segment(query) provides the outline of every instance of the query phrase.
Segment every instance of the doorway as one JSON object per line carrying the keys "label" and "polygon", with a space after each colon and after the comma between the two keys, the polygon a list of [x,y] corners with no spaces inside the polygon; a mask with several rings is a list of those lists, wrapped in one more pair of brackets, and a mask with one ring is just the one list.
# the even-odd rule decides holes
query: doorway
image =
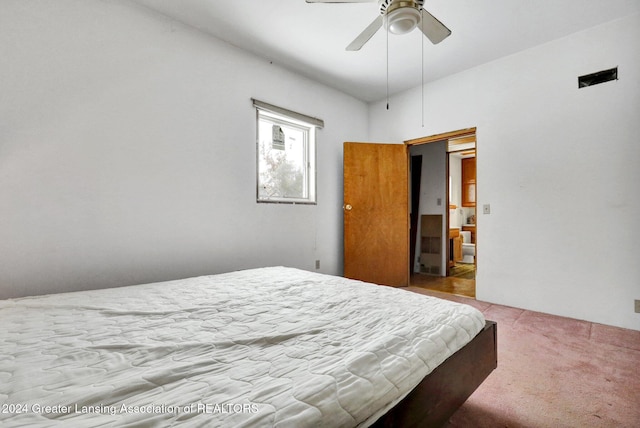
{"label": "doorway", "polygon": [[[476,150],[476,128],[469,128],[405,142],[412,160],[416,157],[422,156],[427,169],[427,179],[431,181],[423,192],[419,190],[420,196],[430,202],[413,202],[412,207],[412,222],[411,233],[412,249],[415,241],[416,250],[412,250],[411,265],[410,285],[475,298],[475,276],[477,268],[477,242],[476,201],[477,187],[475,166]],[[416,218],[423,215],[432,217],[442,216],[441,250],[441,270],[425,269],[421,264],[421,240],[419,227],[413,227],[417,224]],[[415,187],[425,188],[425,178],[414,172],[412,163],[411,196],[415,196]],[[420,146],[430,144],[428,150]],[[414,212],[419,205],[420,213]]]}
{"label": "doorway", "polygon": [[[450,237],[449,232],[448,164],[447,159],[448,142],[452,141],[460,143],[465,138],[475,138],[476,128],[471,128],[408,141],[404,144],[344,142],[343,160],[344,266],[344,276],[350,278],[378,284],[400,287],[411,285],[425,286],[410,277],[417,260],[410,260],[410,232],[416,232],[416,227],[410,228],[409,194],[411,190],[409,178],[409,155],[413,146],[436,146],[428,143],[440,142],[443,149],[433,167],[439,171],[438,180],[442,181],[442,189],[436,203],[439,207],[440,218],[437,229],[437,241],[429,237],[429,254],[424,260],[442,262],[439,269],[429,269],[430,275],[420,275],[433,281],[450,282],[456,278],[446,276],[447,257]],[[466,280],[472,282],[475,296],[475,280]],[[460,294],[454,290],[441,290]]]}

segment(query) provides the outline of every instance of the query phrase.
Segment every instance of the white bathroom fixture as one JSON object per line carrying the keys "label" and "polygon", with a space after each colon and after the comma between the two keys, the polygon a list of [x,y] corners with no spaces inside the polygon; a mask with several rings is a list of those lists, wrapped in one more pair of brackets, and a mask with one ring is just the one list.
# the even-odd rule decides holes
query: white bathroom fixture
{"label": "white bathroom fixture", "polygon": [[471,242],[471,231],[461,231],[460,234],[462,238],[462,254],[463,258],[460,263],[466,263],[473,264],[475,260],[475,244]]}

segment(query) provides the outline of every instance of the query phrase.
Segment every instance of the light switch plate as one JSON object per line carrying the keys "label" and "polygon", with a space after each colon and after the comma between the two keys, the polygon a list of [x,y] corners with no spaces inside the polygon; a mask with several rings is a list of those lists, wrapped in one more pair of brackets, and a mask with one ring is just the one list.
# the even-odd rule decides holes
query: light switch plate
{"label": "light switch plate", "polygon": [[636,298],[635,303],[635,311],[636,313],[640,313],[640,300],[637,300]]}
{"label": "light switch plate", "polygon": [[484,204],[483,207],[483,214],[490,214],[490,204]]}

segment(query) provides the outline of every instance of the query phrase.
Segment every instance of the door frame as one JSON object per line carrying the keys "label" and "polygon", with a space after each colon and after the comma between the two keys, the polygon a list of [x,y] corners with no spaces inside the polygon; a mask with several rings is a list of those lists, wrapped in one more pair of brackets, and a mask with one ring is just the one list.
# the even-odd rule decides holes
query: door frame
{"label": "door frame", "polygon": [[[452,131],[418,138],[404,141],[404,143],[407,147],[407,156],[411,157],[410,148],[414,146],[438,142],[445,140],[455,140],[461,143],[474,141],[476,144],[476,158],[477,156],[477,143],[476,139],[477,127],[471,127]],[[450,206],[449,191],[449,182],[448,178],[449,172],[449,151],[447,146],[446,175],[445,179],[446,187],[446,206]],[[449,239],[449,228],[450,220],[449,209],[445,209],[446,238],[448,242]],[[448,277],[450,272],[449,264],[445,263],[446,268],[446,273],[445,277]],[[477,269],[478,246],[477,248],[477,232],[476,234],[476,268]],[[478,214],[476,205],[476,233],[477,229]],[[477,193],[477,183],[476,185],[476,195]],[[416,262],[412,259],[411,263]],[[414,273],[412,268],[411,273]],[[477,196],[476,201],[477,204]],[[410,278],[409,283],[410,286]]]}

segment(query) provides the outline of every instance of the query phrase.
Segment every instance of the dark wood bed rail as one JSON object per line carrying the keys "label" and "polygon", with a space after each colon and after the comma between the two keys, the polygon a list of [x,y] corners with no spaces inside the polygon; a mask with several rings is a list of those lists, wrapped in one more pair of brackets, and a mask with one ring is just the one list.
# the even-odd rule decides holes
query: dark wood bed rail
{"label": "dark wood bed rail", "polygon": [[443,425],[467,399],[497,366],[497,323],[488,320],[483,328],[474,339],[446,360],[431,373],[421,381],[415,389],[393,408],[371,426],[375,428],[424,428],[439,427]]}

